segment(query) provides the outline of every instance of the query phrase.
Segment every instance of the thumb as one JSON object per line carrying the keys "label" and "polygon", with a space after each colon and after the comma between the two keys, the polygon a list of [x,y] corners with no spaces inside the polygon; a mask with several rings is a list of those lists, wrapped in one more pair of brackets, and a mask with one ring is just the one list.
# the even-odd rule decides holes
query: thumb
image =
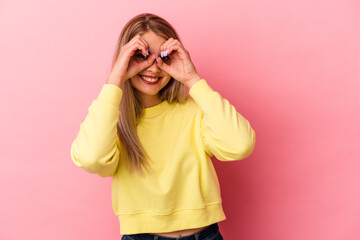
{"label": "thumb", "polygon": [[157,57],[156,59],[157,63],[157,66],[161,69],[168,73],[169,73],[170,68],[169,65],[165,64],[162,59],[161,57]]}
{"label": "thumb", "polygon": [[144,69],[150,66],[154,63],[155,59],[155,54],[154,56],[153,54],[149,56],[146,60],[146,61],[141,62],[140,65],[141,69]]}

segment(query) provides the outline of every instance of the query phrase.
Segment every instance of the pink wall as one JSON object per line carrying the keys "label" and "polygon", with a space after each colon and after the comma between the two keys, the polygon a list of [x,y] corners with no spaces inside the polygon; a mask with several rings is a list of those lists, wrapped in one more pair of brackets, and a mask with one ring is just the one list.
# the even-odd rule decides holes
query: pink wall
{"label": "pink wall", "polygon": [[0,127],[1,136],[0,159],[0,239],[50,239],[54,240],[75,239],[120,239],[118,221],[112,210],[110,190],[111,179],[89,174],[76,167],[70,159],[70,146],[92,100],[97,96],[109,73],[112,56],[118,34],[127,20],[140,12],[153,12],[169,20],[177,29],[199,72],[211,86],[232,102],[251,123],[257,134],[257,143],[254,153],[246,160],[234,162],[214,162],[220,181],[227,220],[218,223],[225,239],[270,240],[360,239],[360,183],[359,125],[360,33],[359,1],[352,0],[307,0],[279,1],[271,0],[209,1],[127,1],[89,1],[1,0],[0,5],[0,100],[2,116]]}

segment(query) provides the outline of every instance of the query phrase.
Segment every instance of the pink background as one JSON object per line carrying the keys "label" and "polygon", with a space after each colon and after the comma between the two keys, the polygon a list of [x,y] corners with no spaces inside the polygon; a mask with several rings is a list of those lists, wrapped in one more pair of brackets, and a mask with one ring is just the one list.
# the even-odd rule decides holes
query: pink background
{"label": "pink background", "polygon": [[98,94],[108,75],[117,38],[126,21],[138,13],[151,12],[158,14],[172,23],[179,33],[199,72],[211,86],[236,106],[237,110],[249,120],[258,135],[254,153],[245,160],[232,162],[213,161],[219,177],[227,220],[218,223],[225,239],[270,240],[360,239],[360,156],[359,151],[360,29],[359,0],[296,0],[288,1],[262,0],[212,1],[208,0],[192,1],[95,1],[1,0],[0,5],[0,100],[2,116],[0,127],[0,239],[50,239],[54,240],[75,239],[120,239],[118,221],[111,207],[111,179],[89,174],[74,165],[70,158],[70,147],[91,102]]}

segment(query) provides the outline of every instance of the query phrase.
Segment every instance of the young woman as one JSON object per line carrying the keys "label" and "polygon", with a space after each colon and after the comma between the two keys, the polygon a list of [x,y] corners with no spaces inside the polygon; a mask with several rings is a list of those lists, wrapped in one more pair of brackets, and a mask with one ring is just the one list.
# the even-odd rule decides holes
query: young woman
{"label": "young woman", "polygon": [[112,176],[112,207],[120,222],[120,234],[124,235],[122,239],[149,239],[169,240],[174,238],[184,240],[222,239],[217,223],[226,219],[222,206],[219,182],[210,157],[214,155],[218,160],[225,161],[239,160],[248,156],[253,150],[255,143],[255,133],[246,119],[225,99],[211,88],[206,81],[199,76],[191,60],[189,53],[184,47],[174,29],[167,21],[153,14],[141,14],[130,20],[121,32],[111,71],[97,98],[92,102],[85,120],[81,123],[79,132],[71,147],[71,157],[75,164],[88,172],[97,174],[103,177]]}

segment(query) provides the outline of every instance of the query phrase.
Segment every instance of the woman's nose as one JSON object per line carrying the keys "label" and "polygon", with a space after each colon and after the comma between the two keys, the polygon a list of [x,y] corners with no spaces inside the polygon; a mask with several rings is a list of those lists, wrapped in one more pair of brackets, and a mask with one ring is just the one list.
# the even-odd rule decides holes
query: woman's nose
{"label": "woman's nose", "polygon": [[[153,63],[151,63],[153,64],[149,66],[148,69],[150,69],[156,72],[160,71],[160,69],[157,65],[157,63],[156,58]],[[156,57],[158,57],[157,55]]]}

